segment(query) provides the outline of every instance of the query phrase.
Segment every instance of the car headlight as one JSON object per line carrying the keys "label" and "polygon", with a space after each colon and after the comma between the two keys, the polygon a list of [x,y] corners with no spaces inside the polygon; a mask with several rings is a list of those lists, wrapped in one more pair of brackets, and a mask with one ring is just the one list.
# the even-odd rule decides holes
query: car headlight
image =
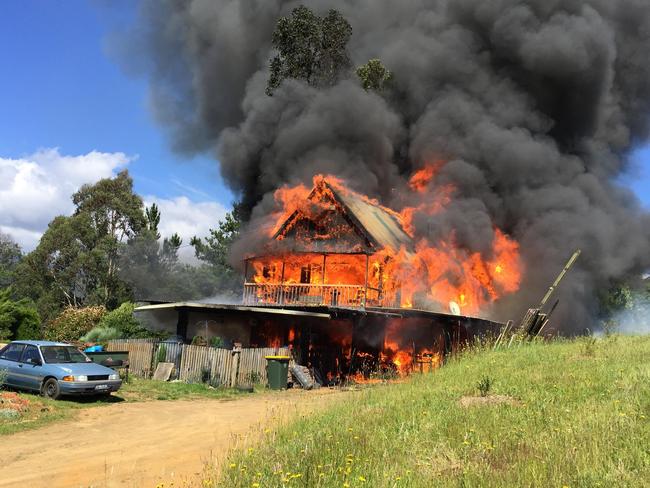
{"label": "car headlight", "polygon": [[88,377],[85,375],[74,376],[75,381],[80,382],[84,382],[88,381]]}
{"label": "car headlight", "polygon": [[120,379],[119,374],[113,374],[109,375],[109,380],[118,380]]}

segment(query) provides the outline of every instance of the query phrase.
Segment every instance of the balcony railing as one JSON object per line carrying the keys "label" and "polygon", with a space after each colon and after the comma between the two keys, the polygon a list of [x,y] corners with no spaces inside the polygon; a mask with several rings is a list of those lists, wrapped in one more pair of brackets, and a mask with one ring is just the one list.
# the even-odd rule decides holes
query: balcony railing
{"label": "balcony railing", "polygon": [[269,305],[334,306],[350,308],[363,308],[367,306],[382,307],[390,307],[394,304],[380,290],[360,285],[328,284],[295,284],[245,283],[243,301],[244,305]]}

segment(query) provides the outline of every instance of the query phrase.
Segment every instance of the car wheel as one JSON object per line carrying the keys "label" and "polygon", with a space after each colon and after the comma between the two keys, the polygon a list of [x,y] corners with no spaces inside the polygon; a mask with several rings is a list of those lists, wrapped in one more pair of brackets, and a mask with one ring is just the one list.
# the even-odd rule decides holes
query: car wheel
{"label": "car wheel", "polygon": [[51,399],[56,400],[61,396],[60,388],[58,382],[55,378],[50,378],[45,381],[42,388],[42,392],[43,396]]}

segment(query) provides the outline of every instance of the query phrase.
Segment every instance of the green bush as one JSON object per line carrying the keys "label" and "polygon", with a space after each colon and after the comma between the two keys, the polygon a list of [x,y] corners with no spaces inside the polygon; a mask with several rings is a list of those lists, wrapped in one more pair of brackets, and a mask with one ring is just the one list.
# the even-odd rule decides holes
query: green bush
{"label": "green bush", "polygon": [[158,363],[165,362],[167,353],[167,349],[165,344],[160,344],[156,356],[156,363]]}
{"label": "green bush", "polygon": [[91,329],[88,333],[81,337],[80,341],[91,343],[105,343],[109,341],[109,340],[121,338],[121,333],[117,329],[110,327],[106,327],[98,326]]}
{"label": "green bush", "polygon": [[218,348],[224,348],[225,344],[225,342],[222,337],[218,336],[211,337],[209,342],[211,347]]}
{"label": "green bush", "polygon": [[106,309],[102,306],[89,307],[79,308],[69,307],[65,309],[53,320],[46,325],[45,336],[47,340],[66,342],[72,342],[78,340],[99,324],[100,321],[106,313]]}
{"label": "green bush", "polygon": [[116,309],[104,314],[93,329],[87,332],[81,339],[86,342],[106,342],[113,339],[144,338],[155,338],[164,339],[167,337],[167,333],[156,331],[151,331],[142,326],[141,322],[134,316],[135,305],[130,302],[125,302]]}
{"label": "green bush", "polygon": [[481,397],[486,397],[489,393],[491,389],[494,382],[494,380],[488,376],[483,376],[481,380],[477,383],[477,388]]}
{"label": "green bush", "polygon": [[12,291],[10,287],[0,291],[0,339],[15,340],[39,339],[41,337],[40,326],[41,321],[37,310],[32,302],[26,299],[17,300],[13,300],[11,295]]}

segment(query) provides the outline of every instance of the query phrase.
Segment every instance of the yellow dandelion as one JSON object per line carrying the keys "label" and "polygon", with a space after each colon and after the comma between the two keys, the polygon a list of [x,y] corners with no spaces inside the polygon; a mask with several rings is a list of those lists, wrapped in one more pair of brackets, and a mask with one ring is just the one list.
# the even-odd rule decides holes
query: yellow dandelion
{"label": "yellow dandelion", "polygon": [[236,468],[237,464],[236,466],[236,463],[230,463],[229,467],[232,469]]}
{"label": "yellow dandelion", "polygon": [[360,476],[359,475],[358,480],[362,482],[366,482],[366,478],[362,476]]}

